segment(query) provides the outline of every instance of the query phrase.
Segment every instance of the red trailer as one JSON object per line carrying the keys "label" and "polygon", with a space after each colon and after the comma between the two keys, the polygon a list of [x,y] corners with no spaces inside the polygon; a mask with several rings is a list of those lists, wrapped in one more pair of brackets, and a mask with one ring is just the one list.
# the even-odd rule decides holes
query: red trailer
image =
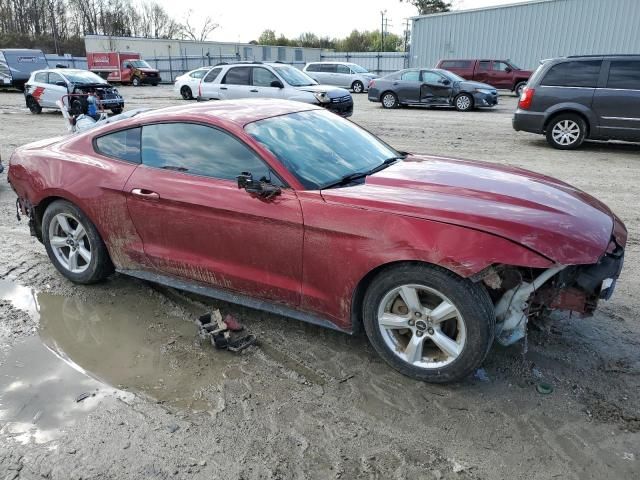
{"label": "red trailer", "polygon": [[101,53],[87,53],[88,69],[93,72],[105,78],[110,82],[119,82],[125,84],[130,84],[137,86],[144,84],[149,84],[156,86],[162,80],[158,70],[151,67],[138,53],[103,52]]}

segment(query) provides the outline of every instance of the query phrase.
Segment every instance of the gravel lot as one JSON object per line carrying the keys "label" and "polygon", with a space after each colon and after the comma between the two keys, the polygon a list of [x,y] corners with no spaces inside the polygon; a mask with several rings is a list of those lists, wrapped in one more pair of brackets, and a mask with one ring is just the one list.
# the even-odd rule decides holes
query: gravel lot
{"label": "gravel lot", "polygon": [[[531,331],[526,342],[507,349],[494,347],[485,363],[484,373],[454,386],[434,386],[406,379],[381,362],[363,337],[352,337],[224,303],[198,300],[119,275],[93,287],[74,286],[62,278],[48,261],[43,246],[30,236],[25,221],[16,222],[15,197],[3,177],[0,182],[0,478],[103,479],[179,478],[192,479],[287,479],[291,478],[464,479],[628,479],[640,477],[640,275],[640,217],[637,187],[640,183],[640,145],[591,143],[575,153],[549,149],[542,137],[512,131],[510,121],[517,99],[503,95],[498,109],[464,114],[449,110],[412,108],[387,111],[357,95],[353,119],[401,150],[512,164],[561,178],[605,201],[626,223],[630,234],[624,270],[615,295],[590,319],[557,315],[547,331]],[[0,92],[0,153],[6,162],[15,146],[64,133],[62,117],[55,111],[31,116],[20,93]],[[260,346],[238,357],[198,342],[193,318],[213,308],[236,315],[260,338]],[[122,88],[128,107],[181,105],[169,87]],[[555,387],[550,395],[540,395],[534,387],[543,380]]]}

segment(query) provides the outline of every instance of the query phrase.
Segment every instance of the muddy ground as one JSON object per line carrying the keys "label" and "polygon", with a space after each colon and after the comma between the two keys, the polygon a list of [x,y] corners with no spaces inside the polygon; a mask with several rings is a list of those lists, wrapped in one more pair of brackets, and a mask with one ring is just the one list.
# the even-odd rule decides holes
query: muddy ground
{"label": "muddy ground", "polygon": [[[386,367],[363,337],[353,337],[215,301],[201,301],[117,274],[104,284],[88,287],[76,286],[63,279],[49,262],[44,249],[15,218],[15,197],[2,174],[0,185],[0,478],[105,479],[177,478],[212,479],[366,478],[395,479],[630,479],[640,477],[640,217],[637,187],[640,182],[640,145],[591,143],[575,153],[551,150],[541,137],[513,132],[510,123],[516,99],[505,94],[497,110],[466,113],[416,108],[386,111],[357,95],[353,119],[400,149],[512,164],[561,178],[604,200],[627,224],[630,234],[625,267],[614,297],[589,319],[558,315],[548,331],[531,331],[525,345],[492,349],[481,373],[457,385],[435,386],[413,381]],[[64,132],[60,113],[46,112],[36,117],[25,111],[21,94],[0,92],[0,152],[6,164],[13,147]],[[259,338],[260,346],[237,357],[198,341],[193,318],[213,307],[238,316]],[[181,104],[168,87],[122,88],[129,107]],[[542,396],[535,388],[542,380],[553,385],[553,393]]]}

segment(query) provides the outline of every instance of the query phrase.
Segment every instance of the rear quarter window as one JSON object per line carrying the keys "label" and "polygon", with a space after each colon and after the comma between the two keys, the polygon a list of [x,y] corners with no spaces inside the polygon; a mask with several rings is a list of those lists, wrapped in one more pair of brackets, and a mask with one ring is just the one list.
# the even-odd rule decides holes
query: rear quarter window
{"label": "rear quarter window", "polygon": [[137,128],[127,129],[104,135],[95,139],[94,143],[94,147],[97,152],[103,155],[132,163],[141,163],[141,130],[138,126]]}
{"label": "rear quarter window", "polygon": [[541,86],[577,87],[590,88],[596,88],[602,64],[601,60],[588,61],[569,61],[560,63],[552,66],[541,81]]}

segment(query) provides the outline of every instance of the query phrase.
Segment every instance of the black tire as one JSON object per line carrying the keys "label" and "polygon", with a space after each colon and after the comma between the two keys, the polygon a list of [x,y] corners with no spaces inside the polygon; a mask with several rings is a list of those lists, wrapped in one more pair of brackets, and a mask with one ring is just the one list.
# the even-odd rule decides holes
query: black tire
{"label": "black tire", "polygon": [[380,96],[380,100],[382,104],[383,108],[389,109],[393,109],[399,106],[398,98],[395,93],[390,91],[386,91]]}
{"label": "black tire", "polygon": [[526,87],[527,83],[528,82],[523,81],[518,83],[517,83],[514,89],[514,93],[515,93],[517,97],[520,97],[524,88]]}
{"label": "black tire", "polygon": [[[495,315],[492,302],[486,290],[481,284],[474,283],[440,267],[421,264],[404,264],[384,270],[376,276],[365,294],[363,305],[363,321],[366,333],[372,345],[377,352],[388,364],[401,373],[414,379],[436,383],[446,383],[460,380],[468,376],[482,364],[494,340],[495,324]],[[385,296],[395,288],[409,284],[422,286],[442,293],[459,312],[466,332],[466,339],[461,351],[451,363],[435,368],[425,368],[414,365],[403,359],[386,343],[378,323],[378,309]]]}
{"label": "black tire", "polygon": [[456,109],[461,112],[466,112],[471,111],[474,107],[474,102],[473,98],[470,94],[466,93],[460,93],[454,100],[454,105]]}
{"label": "black tire", "polygon": [[351,87],[354,93],[363,93],[364,91],[364,87],[363,83],[357,80],[355,81],[354,81]]}
{"label": "black tire", "polygon": [[184,100],[190,100],[194,99],[192,91],[190,87],[186,85],[182,87],[180,91],[181,95]]}
{"label": "black tire", "polygon": [[153,87],[157,87],[159,85],[157,84],[159,83],[155,82],[151,84]]}
{"label": "black tire", "polygon": [[141,82],[139,77],[133,77],[131,81],[131,84],[135,87],[137,87],[141,85]]}
{"label": "black tire", "polygon": [[117,108],[112,108],[111,110],[113,114],[117,115],[123,112],[123,107],[115,107]]}
{"label": "black tire", "polygon": [[[561,150],[570,150],[578,148],[582,145],[586,137],[587,131],[587,125],[584,119],[580,115],[569,113],[561,114],[553,118],[546,127],[546,139],[551,147]],[[563,138],[560,132],[556,132],[556,127],[561,131],[566,131],[567,136]]]}
{"label": "black tire", "polygon": [[[80,284],[92,284],[103,280],[113,273],[114,267],[110,259],[108,251],[95,226],[77,206],[65,200],[56,200],[49,205],[45,211],[42,222],[42,236],[47,253],[51,261],[60,273],[72,282]],[[64,214],[83,226],[86,233],[85,239],[88,243],[91,254],[91,259],[82,273],[71,272],[57,257],[51,244],[50,231],[51,223],[58,214]]]}
{"label": "black tire", "polygon": [[26,105],[32,114],[41,114],[42,110],[42,108],[37,101],[33,96],[28,96],[26,99]]}

